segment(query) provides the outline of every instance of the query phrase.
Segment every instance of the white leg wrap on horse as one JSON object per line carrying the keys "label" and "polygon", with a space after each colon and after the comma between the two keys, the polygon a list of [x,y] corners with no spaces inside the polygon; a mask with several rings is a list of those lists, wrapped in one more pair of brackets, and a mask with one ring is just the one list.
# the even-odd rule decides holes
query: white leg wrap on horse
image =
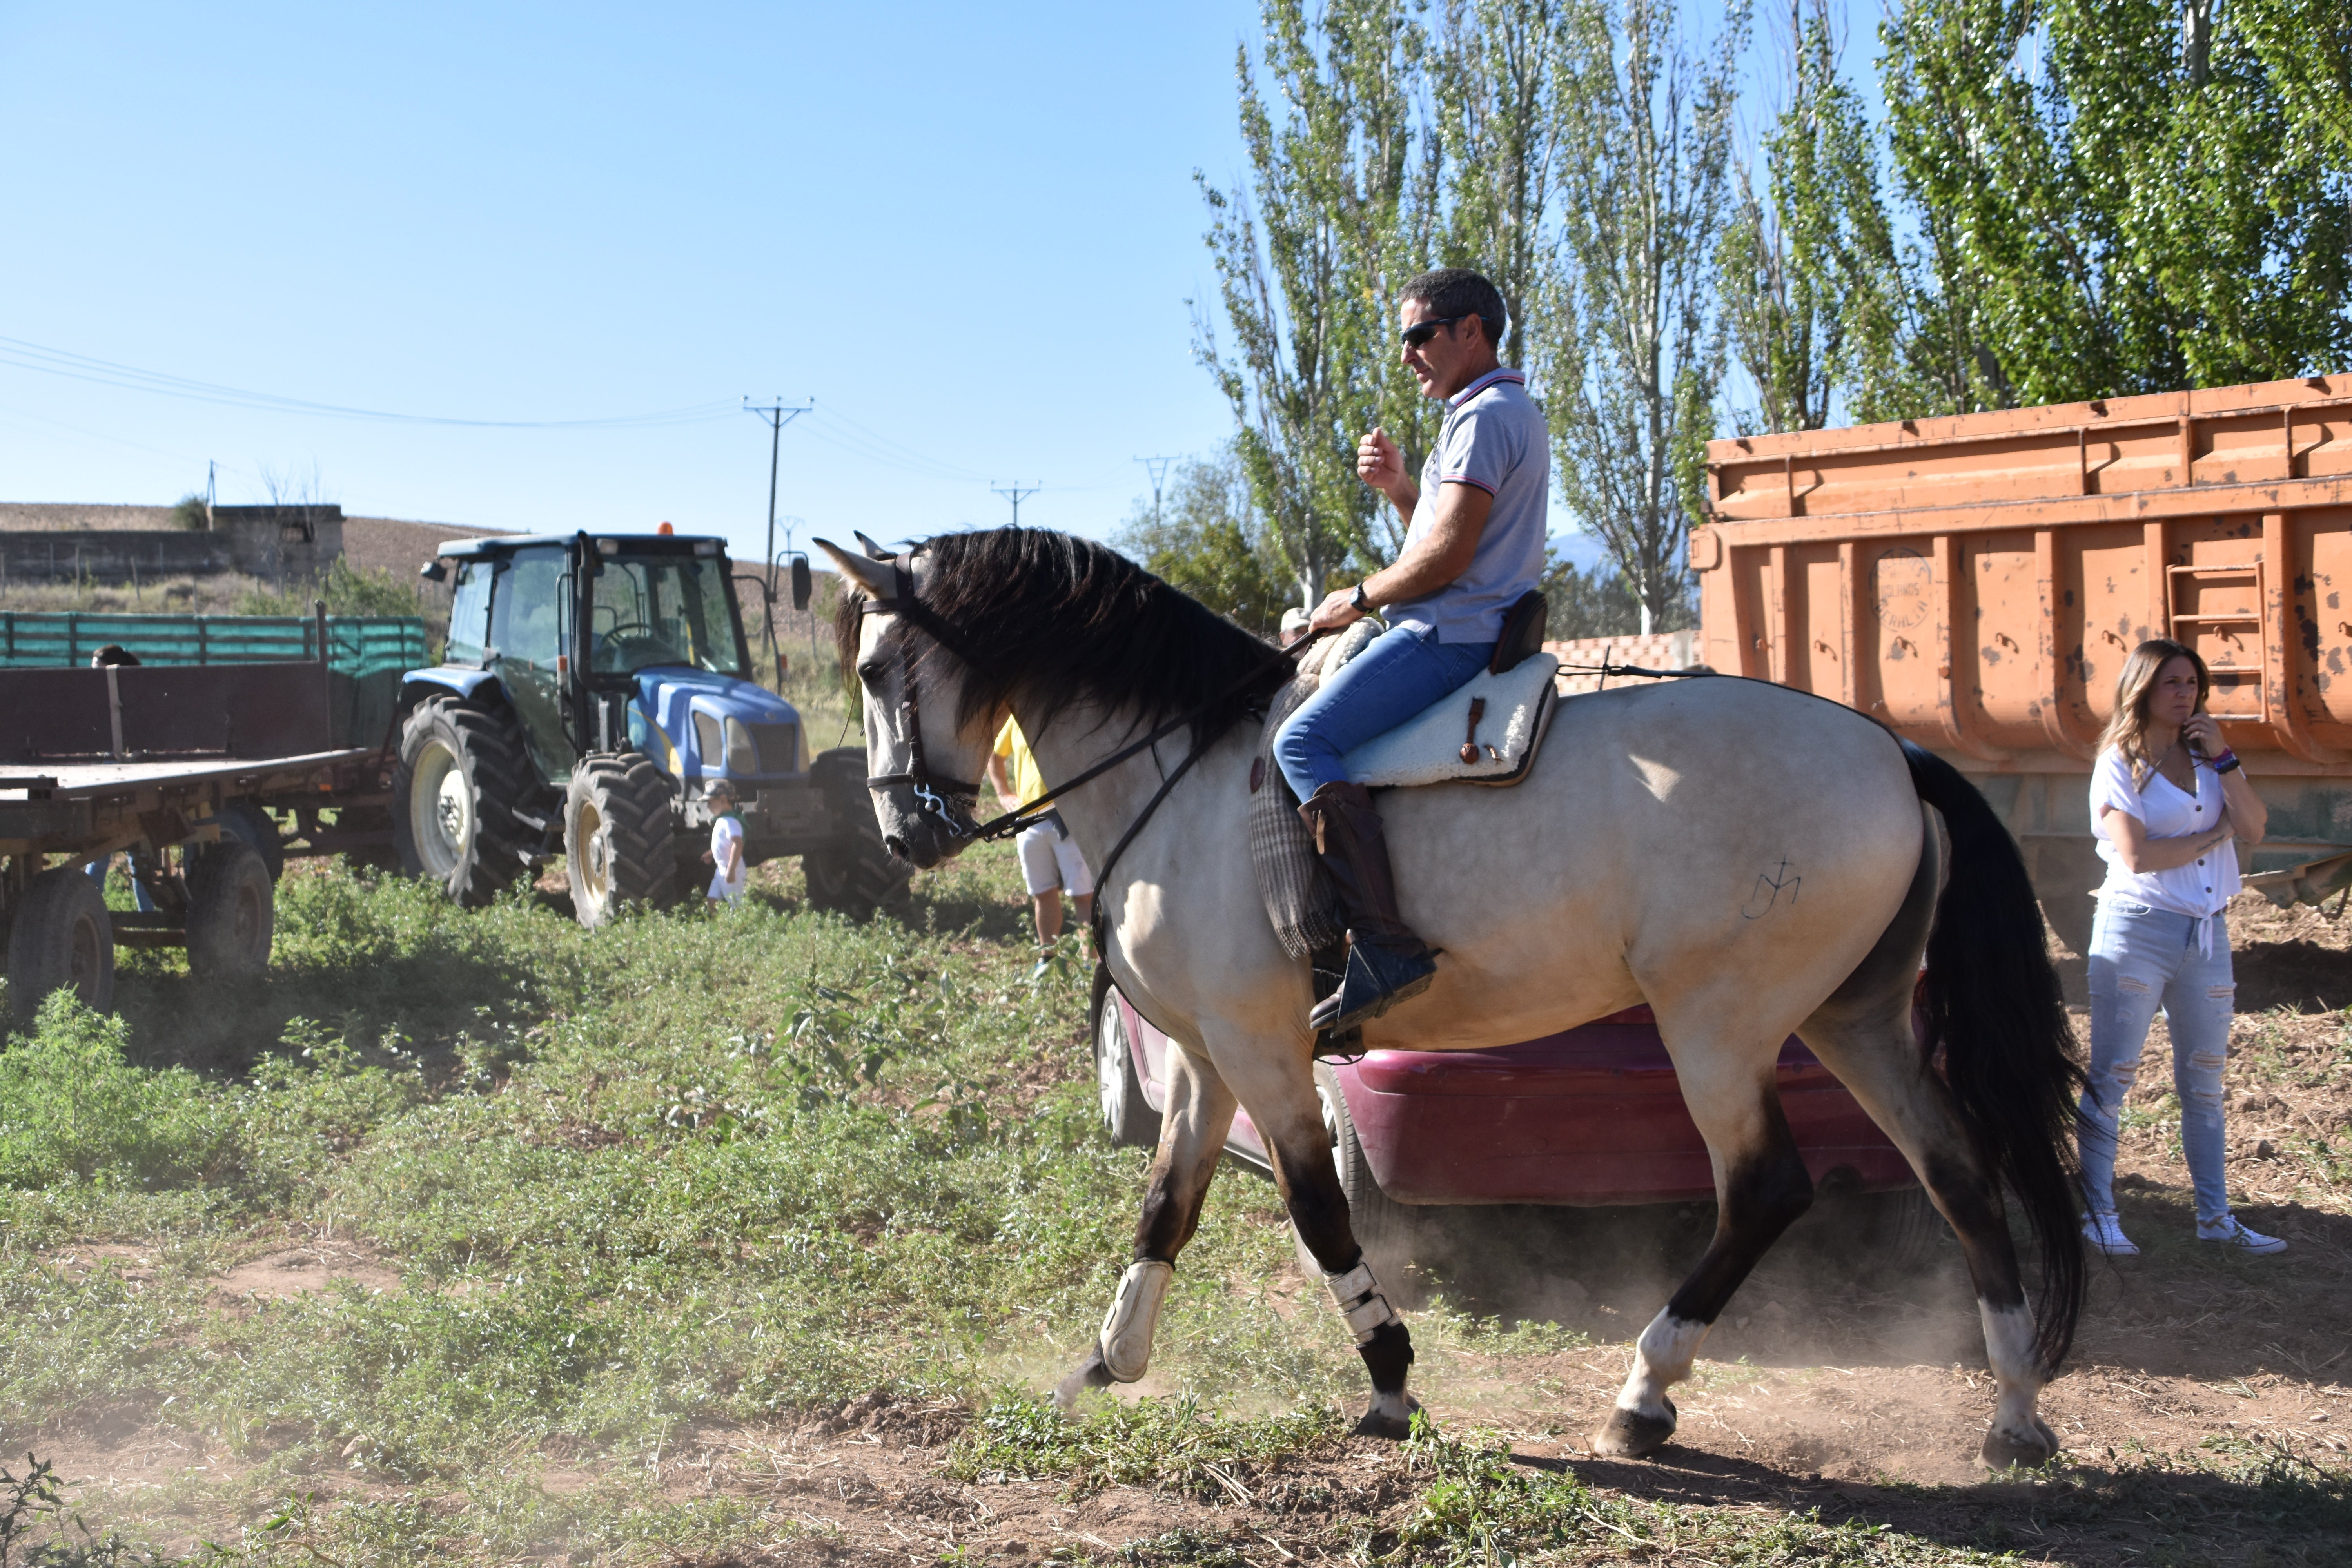
{"label": "white leg wrap on horse", "polygon": [[1684,1320],[1663,1309],[1637,1339],[1633,1368],[1615,1405],[1619,1408],[1654,1417],[1670,1416],[1665,1390],[1689,1375],[1691,1367],[1710,1324]]}
{"label": "white leg wrap on horse", "polygon": [[1131,1383],[1141,1379],[1148,1369],[1159,1316],[1173,1276],[1172,1264],[1153,1259],[1132,1263],[1123,1275],[1116,1297],[1102,1324],[1098,1343],[1104,1368],[1118,1382]]}
{"label": "white leg wrap on horse", "polygon": [[1383,1324],[1401,1321],[1381,1290],[1368,1263],[1361,1261],[1353,1268],[1339,1275],[1325,1274],[1326,1284],[1360,1345],[1370,1342]]}
{"label": "white leg wrap on horse", "polygon": [[1996,1429],[2017,1435],[2030,1434],[2036,1429],[2038,1396],[2045,1380],[2033,1350],[2035,1326],[2031,1310],[2023,1306],[1996,1308],[1979,1300],[1990,1366],[1996,1379],[1997,1399],[1993,1423]]}

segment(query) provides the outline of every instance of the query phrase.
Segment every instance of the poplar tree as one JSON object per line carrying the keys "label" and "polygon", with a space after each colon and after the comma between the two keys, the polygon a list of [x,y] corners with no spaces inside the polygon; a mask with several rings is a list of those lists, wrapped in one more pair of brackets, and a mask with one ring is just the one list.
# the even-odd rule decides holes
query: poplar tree
{"label": "poplar tree", "polygon": [[1715,307],[1714,243],[1726,217],[1738,59],[1747,34],[1745,0],[1722,12],[1719,32],[1700,56],[1683,37],[1675,0],[1572,0],[1562,28],[1554,90],[1560,130],[1558,251],[1536,329],[1544,399],[1553,438],[1555,482],[1571,516],[1607,545],[1640,603],[1642,631],[1661,629],[1688,615],[1685,547],[1689,522],[1704,514],[1703,464],[1725,358]]}
{"label": "poplar tree", "polygon": [[1265,0],[1260,56],[1242,46],[1236,62],[1243,136],[1251,166],[1246,190],[1222,190],[1195,174],[1212,218],[1208,235],[1227,341],[1195,302],[1195,352],[1231,403],[1237,422],[1235,450],[1268,536],[1306,605],[1319,601],[1328,577],[1349,564],[1378,565],[1395,556],[1403,527],[1355,474],[1356,440],[1388,412],[1408,416],[1400,444],[1418,438],[1421,416],[1393,348],[1397,289],[1425,264],[1434,229],[1436,151],[1419,136],[1426,35],[1409,0],[1328,0],[1311,14],[1306,0]]}

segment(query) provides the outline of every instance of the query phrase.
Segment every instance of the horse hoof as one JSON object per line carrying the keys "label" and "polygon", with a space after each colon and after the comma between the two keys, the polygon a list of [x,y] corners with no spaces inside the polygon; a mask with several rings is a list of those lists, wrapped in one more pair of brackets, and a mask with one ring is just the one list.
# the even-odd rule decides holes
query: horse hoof
{"label": "horse hoof", "polygon": [[2060,1442],[2054,1432],[2038,1416],[2033,1419],[2034,1432],[2030,1438],[1990,1428],[1979,1454],[1980,1463],[1997,1472],[2015,1467],[2038,1469],[2051,1462],[2060,1450]]}
{"label": "horse hoof", "polygon": [[1385,1398],[1377,1399],[1353,1428],[1354,1435],[1401,1442],[1411,1435],[1411,1415],[1423,1408],[1409,1394],[1403,1397],[1402,1415],[1397,1412]]}
{"label": "horse hoof", "polygon": [[1080,1394],[1089,1389],[1106,1387],[1115,1380],[1105,1366],[1098,1345],[1082,1363],[1057,1384],[1053,1396],[1053,1404],[1058,1411],[1066,1414],[1073,1410]]}
{"label": "horse hoof", "polygon": [[1672,1437],[1677,1426],[1677,1413],[1672,1400],[1664,1400],[1666,1414],[1663,1418],[1622,1408],[1613,1408],[1607,1423],[1591,1436],[1590,1443],[1595,1452],[1607,1456],[1635,1458],[1647,1458],[1660,1448]]}

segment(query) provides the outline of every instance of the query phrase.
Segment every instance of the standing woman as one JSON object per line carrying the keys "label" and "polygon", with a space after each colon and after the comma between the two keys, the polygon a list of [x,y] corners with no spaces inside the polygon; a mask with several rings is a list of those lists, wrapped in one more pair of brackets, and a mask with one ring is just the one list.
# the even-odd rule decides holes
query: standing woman
{"label": "standing woman", "polygon": [[2229,1210],[2225,1184],[2222,1076],[2234,1004],[2234,979],[2223,908],[2242,885],[2233,839],[2257,845],[2263,837],[2267,811],[2205,708],[2211,686],[2206,665],[2193,648],[2159,637],[2140,644],[2125,663],[2090,785],[2090,808],[2099,852],[2107,862],[2088,957],[2092,1059],[2082,1105],[2085,1236],[2104,1254],[2130,1257],[2139,1251],[2120,1228],[2112,1194],[2118,1112],[2135,1080],[2149,1026],[2160,1005],[2168,1019],[2181,1117],[2181,1141],[2194,1185],[2198,1237],[2252,1254],[2276,1253],[2287,1244],[2247,1228]]}

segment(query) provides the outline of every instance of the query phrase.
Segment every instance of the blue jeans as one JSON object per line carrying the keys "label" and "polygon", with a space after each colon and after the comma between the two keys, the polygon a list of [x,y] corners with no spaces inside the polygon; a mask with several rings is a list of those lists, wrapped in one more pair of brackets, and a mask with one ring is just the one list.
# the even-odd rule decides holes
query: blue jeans
{"label": "blue jeans", "polygon": [[2217,1220],[2229,1213],[2225,1184],[2222,1079],[2234,1003],[2234,981],[2225,922],[2216,914],[2210,957],[2199,953],[2197,919],[2136,904],[2101,900],[2095,922],[2089,969],[2091,1058],[2084,1097],[2081,1152],[2085,1199],[2095,1212],[2114,1212],[2112,1187],[2118,1112],[2136,1079],[2147,1035],[2159,1005],[2167,1016],[2173,1051],[2175,1085],[2181,1108],[2181,1142],[2192,1180],[2199,1220]]}
{"label": "blue jeans", "polygon": [[1399,626],[1388,630],[1330,679],[1286,721],[1274,748],[1276,760],[1294,793],[1304,803],[1324,784],[1345,781],[1344,753],[1403,723],[1467,683],[1490,663],[1496,644],[1440,643],[1434,632]]}

